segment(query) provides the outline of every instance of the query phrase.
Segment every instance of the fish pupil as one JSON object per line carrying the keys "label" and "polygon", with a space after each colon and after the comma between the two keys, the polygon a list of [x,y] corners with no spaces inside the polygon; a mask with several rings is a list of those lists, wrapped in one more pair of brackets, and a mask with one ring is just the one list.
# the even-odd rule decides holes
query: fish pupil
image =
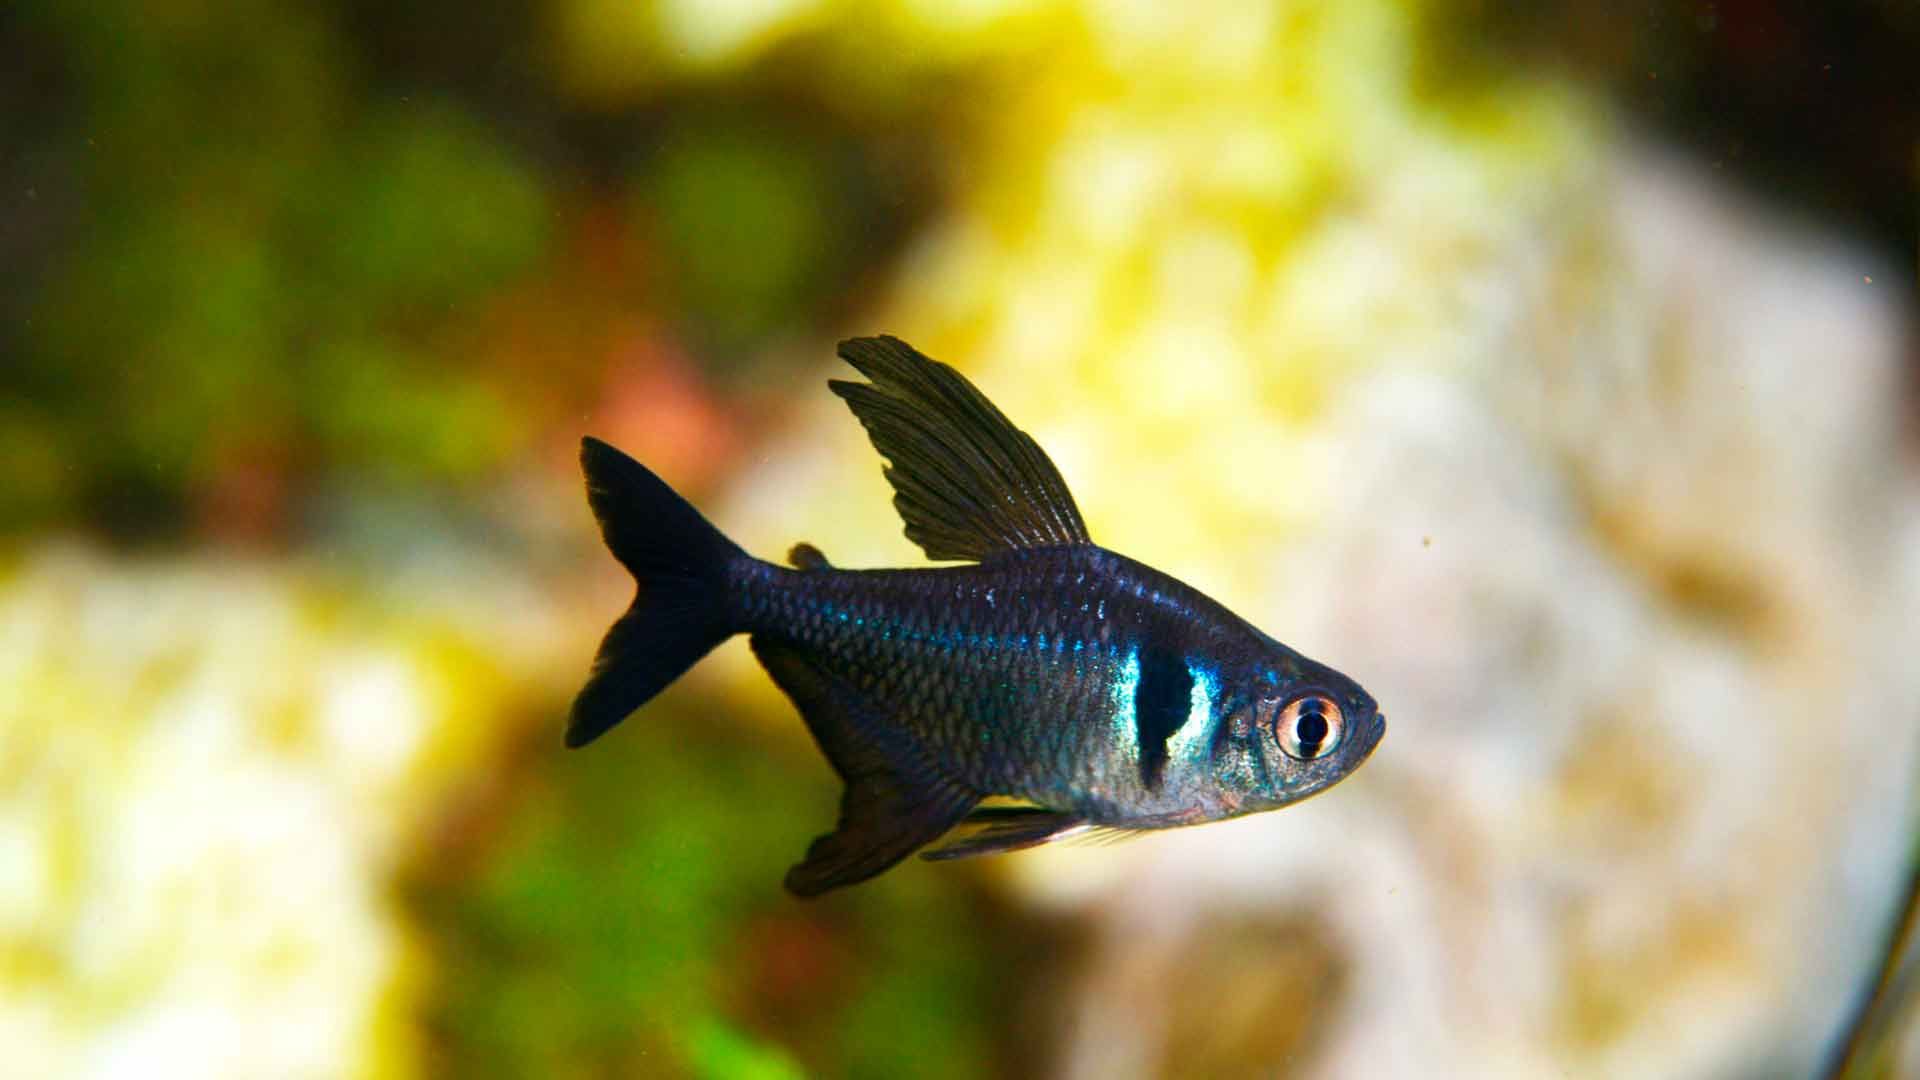
{"label": "fish pupil", "polygon": [[1318,746],[1326,737],[1329,729],[1326,720],[1318,711],[1318,704],[1314,703],[1315,712],[1303,712],[1296,724],[1296,737],[1304,749],[1310,749]]}

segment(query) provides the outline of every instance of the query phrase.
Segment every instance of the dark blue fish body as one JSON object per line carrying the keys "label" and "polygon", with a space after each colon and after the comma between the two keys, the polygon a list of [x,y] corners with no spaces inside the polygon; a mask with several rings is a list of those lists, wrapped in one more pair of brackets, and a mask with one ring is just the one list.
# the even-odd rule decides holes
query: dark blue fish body
{"label": "dark blue fish body", "polygon": [[[807,896],[870,877],[963,822],[980,829],[927,855],[937,859],[1018,849],[1091,828],[1137,830],[1193,824],[1286,805],[1330,786],[1362,763],[1385,731],[1372,699],[1352,680],[1289,649],[1183,582],[1092,543],[1060,477],[1042,452],[957,374],[890,338],[847,341],[841,353],[874,382],[831,384],[850,403],[885,457],[909,534],[935,558],[972,560],[968,565],[902,570],[840,570],[806,544],[795,548],[792,569],[754,559],[729,542],[650,472],[605,444],[588,439],[582,452],[592,503],[609,545],[641,582],[634,605],[609,633],[569,723],[568,744],[582,745],[618,722],[727,636],[747,632],[762,664],[792,700],[847,785],[838,830],[817,840],[786,885]],[[1030,805],[979,808],[988,796],[1007,796]]]}
{"label": "dark blue fish body", "polygon": [[[856,688],[904,725],[968,787],[1072,811],[1091,824],[1133,827],[1192,823],[1291,802],[1332,779],[1323,775],[1268,775],[1261,756],[1243,747],[1255,732],[1230,722],[1261,698],[1281,695],[1286,686],[1338,684],[1338,676],[1269,638],[1201,593],[1158,571],[1095,545],[1019,549],[980,565],[924,570],[787,570],[758,562],[742,570],[735,594],[747,632],[772,636],[806,652],[820,668]],[[1345,708],[1359,715],[1370,705],[1354,686]]]}

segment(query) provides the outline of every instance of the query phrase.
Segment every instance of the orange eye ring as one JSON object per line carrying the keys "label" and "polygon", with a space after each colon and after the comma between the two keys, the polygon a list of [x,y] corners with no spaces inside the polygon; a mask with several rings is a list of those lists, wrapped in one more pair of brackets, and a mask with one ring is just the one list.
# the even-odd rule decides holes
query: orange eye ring
{"label": "orange eye ring", "polygon": [[1284,752],[1297,760],[1310,761],[1326,756],[1338,747],[1342,741],[1345,727],[1344,715],[1337,702],[1323,692],[1309,691],[1290,699],[1273,717],[1272,734]]}

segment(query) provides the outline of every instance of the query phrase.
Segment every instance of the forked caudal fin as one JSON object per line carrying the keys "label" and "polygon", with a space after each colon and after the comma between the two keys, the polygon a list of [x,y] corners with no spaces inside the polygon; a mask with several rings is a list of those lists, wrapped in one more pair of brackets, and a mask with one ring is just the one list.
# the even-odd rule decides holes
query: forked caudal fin
{"label": "forked caudal fin", "polygon": [[608,549],[637,579],[636,597],[625,614],[612,625],[598,649],[588,681],[572,705],[565,738],[567,747],[581,747],[607,731],[685,672],[689,667],[738,629],[727,619],[724,590],[728,567],[747,555],[702,517],[699,512],[644,466],[608,444],[589,437],[582,441],[581,457],[589,502]]}

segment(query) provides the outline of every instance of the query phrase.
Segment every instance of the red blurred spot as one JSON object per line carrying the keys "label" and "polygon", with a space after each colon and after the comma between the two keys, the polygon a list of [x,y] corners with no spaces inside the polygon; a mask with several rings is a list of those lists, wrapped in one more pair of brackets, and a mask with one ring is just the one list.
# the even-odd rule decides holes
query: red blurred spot
{"label": "red blurred spot", "polygon": [[744,954],[737,969],[747,976],[738,990],[746,996],[740,1005],[778,1027],[802,1021],[809,1017],[830,1014],[854,988],[854,958],[844,938],[825,923],[809,917],[768,915],[755,920],[742,930],[740,944]]}
{"label": "red blurred spot", "polygon": [[281,450],[265,441],[224,447],[195,496],[194,518],[203,535],[221,542],[240,544],[265,544],[282,537],[288,522],[289,484],[288,465]]}
{"label": "red blurred spot", "polygon": [[641,328],[633,328],[619,337],[609,352],[602,400],[589,417],[587,431],[625,450],[680,488],[700,488],[712,482],[738,457],[743,439],[732,417],[697,369],[678,348]]}

